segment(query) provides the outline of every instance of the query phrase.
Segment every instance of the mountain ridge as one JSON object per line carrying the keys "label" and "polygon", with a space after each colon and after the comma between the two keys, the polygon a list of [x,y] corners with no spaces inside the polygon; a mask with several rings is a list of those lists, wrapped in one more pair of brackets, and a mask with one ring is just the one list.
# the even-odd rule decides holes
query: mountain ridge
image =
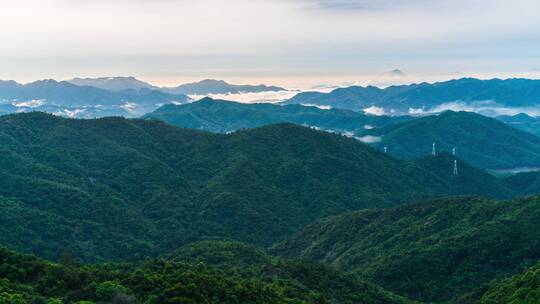
{"label": "mountain ridge", "polygon": [[276,86],[268,86],[263,84],[257,85],[236,85],[228,83],[222,80],[206,79],[196,82],[183,84],[176,87],[162,88],[166,92],[178,94],[193,95],[223,94],[248,93],[255,93],[273,91],[287,91],[286,89]]}
{"label": "mountain ridge", "polygon": [[272,124],[289,122],[333,131],[342,132],[353,135],[361,132],[366,128],[381,127],[389,124],[401,122],[413,118],[407,117],[383,117],[366,115],[348,110],[334,109],[322,109],[300,105],[277,105],[264,103],[256,104],[248,104],[205,97],[197,101],[182,105],[171,104],[162,106],[154,111],[143,116],[146,119],[158,119],[179,127],[183,127],[223,133]]}
{"label": "mountain ridge", "polygon": [[[271,125],[225,135],[177,128],[161,122],[120,118],[107,118],[83,120],[63,118],[37,112],[0,116],[0,177],[3,181],[0,191],[1,214],[0,242],[18,250],[37,253],[44,257],[55,258],[65,249],[85,261],[124,260],[140,259],[165,252],[187,243],[208,238],[228,238],[263,246],[272,244],[314,220],[347,211],[370,207],[387,207],[413,200],[443,195],[474,194],[502,198],[515,196],[515,192],[497,179],[483,171],[465,166],[457,179],[451,175],[453,159],[443,155],[433,159],[432,163],[399,161],[351,138],[290,124]],[[482,183],[470,182],[481,179]]]}
{"label": "mountain ridge", "polygon": [[33,111],[40,110],[61,115],[91,118],[98,116],[138,116],[144,113],[155,109],[164,103],[178,102],[182,103],[190,100],[187,96],[170,94],[155,90],[144,88],[133,90],[110,91],[90,86],[78,86],[66,81],[58,81],[50,79],[32,82],[24,85],[14,82],[0,82],[0,111],[8,112]]}
{"label": "mountain ridge", "polygon": [[286,89],[276,86],[268,86],[263,84],[255,85],[239,85],[231,84],[223,80],[209,79],[205,79],[198,81],[171,87],[156,86],[144,81],[139,80],[132,76],[123,77],[123,76],[117,77],[80,78],[77,77],[67,81],[71,83],[82,86],[91,86],[107,90],[118,91],[129,89],[133,89],[137,90],[145,88],[164,92],[165,93],[183,95],[197,95],[220,94],[255,93],[273,91],[287,91]]}
{"label": "mountain ridge", "polygon": [[287,104],[301,103],[322,105],[361,111],[367,108],[375,106],[384,109],[386,114],[399,114],[428,113],[432,111],[437,111],[437,107],[447,104],[461,102],[465,105],[471,105],[480,108],[484,106],[486,112],[493,111],[497,107],[534,107],[540,104],[540,80],[519,78],[481,80],[474,78],[461,78],[447,81],[431,83],[422,82],[409,85],[396,85],[382,89],[370,87],[355,86],[337,89],[329,93],[301,93],[282,103]]}
{"label": "mountain ridge", "polygon": [[445,111],[439,114],[421,117],[401,116],[382,116],[368,115],[344,109],[321,109],[314,107],[299,105],[245,104],[221,100],[215,100],[207,97],[195,102],[182,105],[164,105],[153,112],[145,115],[144,119],[158,119],[176,126],[223,133],[232,132],[243,129],[278,123],[288,122],[312,127],[327,131],[340,133],[367,143],[381,150],[386,147],[389,154],[402,159],[412,159],[431,154],[434,142],[438,151],[451,152],[455,147],[460,158],[478,167],[489,169],[509,169],[519,167],[540,167],[540,138],[516,129],[495,119],[470,112]]}

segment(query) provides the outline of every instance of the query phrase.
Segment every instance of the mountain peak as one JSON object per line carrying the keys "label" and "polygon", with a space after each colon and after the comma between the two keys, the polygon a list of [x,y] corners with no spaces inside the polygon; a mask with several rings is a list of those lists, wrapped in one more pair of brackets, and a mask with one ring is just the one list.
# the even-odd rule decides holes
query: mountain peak
{"label": "mountain peak", "polygon": [[196,82],[191,83],[194,84],[219,84],[228,85],[230,84],[223,80],[209,79],[203,79],[203,80]]}
{"label": "mountain peak", "polygon": [[200,103],[214,103],[218,100],[216,100],[210,97],[204,97],[195,102]]}
{"label": "mountain peak", "polygon": [[390,76],[396,76],[400,77],[405,76],[407,75],[401,70],[396,68],[396,69],[391,70],[385,73],[385,75]]}
{"label": "mountain peak", "polygon": [[131,89],[135,90],[146,89],[153,89],[157,88],[150,84],[140,80],[132,76],[117,76],[113,77],[84,78],[77,77],[67,81],[75,85],[82,86],[91,86],[106,90],[117,91],[127,90]]}
{"label": "mountain peak", "polygon": [[236,85],[228,83],[224,80],[206,79],[201,80],[201,81],[184,84],[173,88],[163,88],[166,92],[179,93],[189,95],[197,95],[220,94],[254,93],[273,91],[286,91],[286,89],[277,86],[255,85]]}

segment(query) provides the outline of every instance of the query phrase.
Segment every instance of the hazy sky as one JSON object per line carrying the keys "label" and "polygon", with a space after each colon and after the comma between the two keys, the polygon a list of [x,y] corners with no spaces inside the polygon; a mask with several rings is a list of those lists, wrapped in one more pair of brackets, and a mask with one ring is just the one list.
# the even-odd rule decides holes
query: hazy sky
{"label": "hazy sky", "polygon": [[280,85],[296,86],[346,82],[369,82],[381,76],[386,71],[397,68],[417,79],[432,79],[463,76],[500,77],[540,75],[540,0],[442,0],[438,1],[416,0],[157,0],[0,0],[0,79],[15,79],[23,82],[44,78],[64,79],[79,76],[89,77],[98,76],[132,75],[158,84],[171,84],[203,78],[221,78],[232,81],[254,83],[262,81]]}

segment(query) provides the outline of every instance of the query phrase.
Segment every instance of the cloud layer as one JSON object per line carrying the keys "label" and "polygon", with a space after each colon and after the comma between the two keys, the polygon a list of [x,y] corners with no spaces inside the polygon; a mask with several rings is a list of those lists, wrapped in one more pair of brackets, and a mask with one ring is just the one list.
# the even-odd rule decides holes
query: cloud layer
{"label": "cloud layer", "polygon": [[409,109],[409,114],[414,115],[418,115],[438,113],[448,110],[455,111],[460,111],[473,112],[488,116],[515,115],[523,113],[533,116],[540,116],[540,105],[528,107],[509,107],[501,105],[493,101],[480,101],[467,103],[458,101],[441,104],[429,110],[419,109]]}

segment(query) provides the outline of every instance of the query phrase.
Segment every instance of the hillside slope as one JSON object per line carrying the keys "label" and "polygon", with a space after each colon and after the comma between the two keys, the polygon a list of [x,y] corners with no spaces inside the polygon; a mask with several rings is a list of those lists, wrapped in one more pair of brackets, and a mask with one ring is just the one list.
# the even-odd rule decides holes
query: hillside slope
{"label": "hillside slope", "polygon": [[413,299],[431,302],[441,302],[450,300],[490,282],[494,279],[518,273],[540,259],[540,196],[512,201],[492,201],[476,198],[466,198],[444,199],[386,209],[363,210],[325,219],[310,225],[294,236],[276,247],[273,252],[286,256],[304,258],[327,262],[340,269],[358,274],[390,290]]}
{"label": "hillside slope", "polygon": [[387,156],[354,139],[289,124],[269,126],[226,135],[215,134],[176,128],[160,122],[117,118],[90,120],[73,120],[40,113],[0,116],[0,179],[0,202],[2,209],[0,216],[0,243],[22,251],[32,252],[55,260],[66,250],[87,261],[137,259],[166,252],[184,244],[210,237],[225,237],[261,245],[269,245],[284,238],[310,222],[319,218],[361,208],[390,206],[419,198],[450,194],[475,194],[500,198],[513,196],[514,192],[485,172],[471,168],[456,177],[451,175],[452,159],[441,155],[431,160],[435,165],[422,162],[402,162]]}
{"label": "hillside slope", "polygon": [[458,156],[462,159],[475,166],[489,169],[540,166],[540,138],[533,135],[513,128],[494,119],[468,112],[457,112],[447,111],[438,115],[423,117],[403,123],[366,131],[367,134],[381,138],[380,142],[374,143],[375,146],[380,148],[387,146],[390,154],[400,158],[408,159],[430,154],[434,142],[439,151],[451,152],[452,148],[456,148]]}
{"label": "hillside slope", "polygon": [[495,118],[513,127],[533,134],[540,137],[540,118],[527,115],[527,114],[522,113],[512,116],[505,115],[501,116],[498,116]]}
{"label": "hillside slope", "polygon": [[147,115],[143,118],[161,120],[176,126],[223,133],[277,123],[287,122],[315,127],[325,130],[345,134],[371,144],[380,149],[386,146],[390,154],[399,158],[411,159],[431,154],[432,143],[436,143],[438,150],[448,152],[456,147],[460,158],[476,166],[491,169],[504,169],[529,166],[538,166],[540,162],[540,138],[515,129],[494,119],[467,112],[455,112],[447,111],[438,115],[416,118],[408,116],[393,117],[366,115],[352,111],[335,109],[326,110],[298,105],[245,104],[205,98],[197,102],[181,105],[166,105]]}
{"label": "hillside slope", "polygon": [[525,272],[510,278],[494,283],[484,294],[479,301],[479,304],[531,304],[540,303],[540,263],[537,263]]}
{"label": "hillside slope", "polygon": [[156,119],[164,121],[175,126],[224,133],[244,129],[279,123],[293,123],[303,125],[312,126],[326,130],[354,133],[361,132],[367,128],[380,127],[393,123],[401,122],[413,118],[407,117],[370,116],[351,111],[334,109],[327,110],[299,105],[292,105],[282,106],[271,104],[245,104],[208,98],[204,98],[199,101],[182,105],[165,105],[143,117],[147,119]]}

